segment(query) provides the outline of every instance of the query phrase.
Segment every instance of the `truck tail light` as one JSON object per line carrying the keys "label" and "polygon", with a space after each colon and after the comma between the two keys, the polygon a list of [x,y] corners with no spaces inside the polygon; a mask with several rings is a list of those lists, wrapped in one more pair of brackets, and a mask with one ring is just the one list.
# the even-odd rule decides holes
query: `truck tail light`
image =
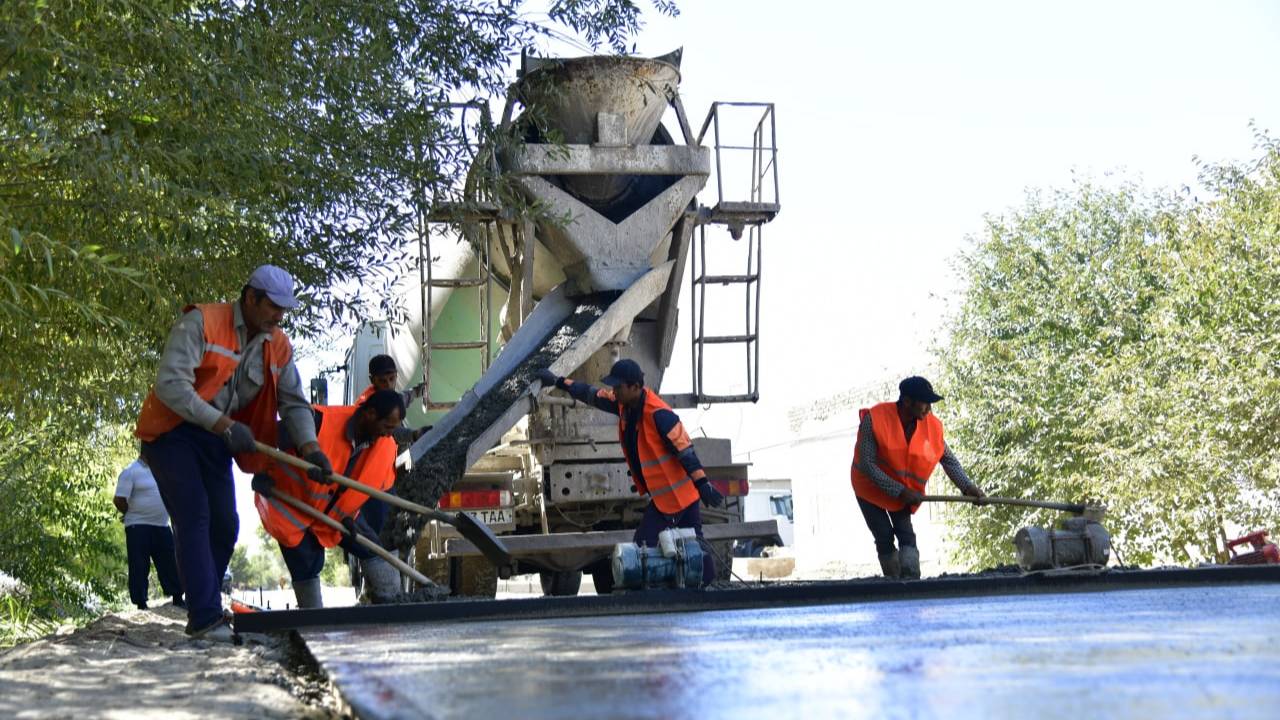
{"label": "truck tail light", "polygon": [[723,495],[727,497],[732,496],[745,496],[749,494],[749,485],[747,479],[735,479],[731,480],[719,479],[713,479],[709,482]]}
{"label": "truck tail light", "polygon": [[442,496],[438,504],[439,509],[459,509],[494,508],[507,506],[511,504],[511,492],[504,490],[481,490],[479,491],[454,491]]}

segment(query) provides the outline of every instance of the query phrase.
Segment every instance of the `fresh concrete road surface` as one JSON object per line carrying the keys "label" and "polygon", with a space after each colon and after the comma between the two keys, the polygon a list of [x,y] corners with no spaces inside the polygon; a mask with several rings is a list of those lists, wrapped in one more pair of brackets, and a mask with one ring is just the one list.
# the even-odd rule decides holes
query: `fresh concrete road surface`
{"label": "fresh concrete road surface", "polygon": [[1280,584],[877,602],[833,606],[561,619],[548,621],[499,621],[302,631],[308,646],[362,718],[771,718],[1088,718],[1280,718]]}

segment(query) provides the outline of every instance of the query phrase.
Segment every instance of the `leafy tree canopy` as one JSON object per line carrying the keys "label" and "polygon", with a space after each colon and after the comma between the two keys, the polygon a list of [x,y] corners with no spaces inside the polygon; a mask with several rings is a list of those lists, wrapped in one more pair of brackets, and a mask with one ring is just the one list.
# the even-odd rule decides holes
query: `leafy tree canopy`
{"label": "leafy tree canopy", "polygon": [[[950,326],[950,342],[937,350],[946,392],[949,439],[988,494],[1020,497],[1096,501],[1107,505],[1106,523],[1126,564],[1222,559],[1227,525],[1276,529],[1280,521],[1280,296],[1280,142],[1259,133],[1259,159],[1247,165],[1203,165],[1201,179],[1211,198],[1144,191],[1130,184],[1112,190],[1083,181],[1066,190],[1031,194],[1022,209],[987,220],[985,231],[958,263],[968,287]],[[1012,533],[1023,524],[1051,524],[1054,513],[1029,514],[1017,508],[986,508],[953,513],[957,556],[977,566],[1008,562]]]}
{"label": "leafy tree canopy", "polygon": [[[0,570],[22,580],[43,612],[118,588],[120,577],[106,560],[120,551],[105,491],[129,454],[127,430],[151,381],[164,335],[184,304],[234,297],[254,266],[269,261],[291,270],[303,288],[305,304],[291,319],[294,335],[316,335],[367,310],[360,300],[389,286],[414,227],[415,202],[439,187],[455,185],[464,167],[455,149],[464,136],[463,120],[439,103],[501,95],[519,50],[553,35],[619,51],[640,25],[640,7],[631,0],[553,0],[548,13],[530,15],[519,0],[9,0],[0,4],[0,254],[0,489],[12,504],[0,517]],[[658,12],[675,13],[669,1],[652,0]]]}

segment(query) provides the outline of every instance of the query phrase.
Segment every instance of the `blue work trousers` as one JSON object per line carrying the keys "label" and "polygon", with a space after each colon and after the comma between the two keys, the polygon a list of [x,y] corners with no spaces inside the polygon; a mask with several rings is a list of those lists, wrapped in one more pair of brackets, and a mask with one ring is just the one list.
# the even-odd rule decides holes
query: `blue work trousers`
{"label": "blue work trousers", "polygon": [[142,452],[154,476],[173,528],[178,569],[188,606],[188,630],[204,629],[222,616],[220,585],[233,553],[239,527],[236,509],[230,452],[220,437],[191,423],[183,423],[172,430],[142,445]]}
{"label": "blue work trousers", "polygon": [[131,601],[140,608],[147,604],[150,568],[153,563],[163,592],[176,600],[181,600],[183,594],[176,565],[173,536],[168,526],[134,524],[125,527],[128,565],[128,587]]}
{"label": "blue work trousers", "polygon": [[709,544],[703,540],[702,525],[700,513],[700,503],[696,501],[679,513],[672,515],[667,515],[656,508],[655,504],[651,501],[646,508],[640,523],[633,536],[633,542],[648,547],[658,547],[658,535],[664,530],[671,528],[694,528],[704,554],[703,579],[704,584],[710,584],[716,578],[716,560]]}

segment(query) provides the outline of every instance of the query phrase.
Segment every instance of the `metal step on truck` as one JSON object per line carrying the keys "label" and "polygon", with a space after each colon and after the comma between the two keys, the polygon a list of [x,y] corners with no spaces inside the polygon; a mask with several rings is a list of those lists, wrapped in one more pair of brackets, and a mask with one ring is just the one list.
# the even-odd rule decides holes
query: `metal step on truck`
{"label": "metal step on truck", "polygon": [[[430,429],[406,449],[396,491],[420,503],[469,512],[497,531],[516,560],[515,567],[493,568],[470,544],[434,522],[395,529],[394,543],[423,573],[460,595],[493,596],[499,574],[539,573],[546,595],[575,595],[586,572],[600,594],[613,589],[608,557],[617,543],[630,541],[648,500],[637,494],[618,440],[616,418],[529,380],[542,368],[596,385],[620,356],[640,363],[648,386],[660,393],[677,338],[681,293],[687,286],[691,392],[662,395],[675,409],[759,399],[759,308],[763,227],[779,213],[774,108],[770,103],[713,103],[698,133],[690,125],[678,92],[680,51],[658,58],[599,56],[565,59],[525,57],[498,124],[499,133],[521,127],[522,143],[474,150],[473,167],[499,176],[519,193],[519,202],[477,190],[471,182],[459,198],[432,201],[422,208],[417,267],[395,285],[400,314],[362,325],[347,356],[345,398],[355,398],[366,385],[369,357],[390,354],[400,370],[399,387],[426,387],[407,415],[409,426]],[[694,445],[711,481],[727,499],[723,507],[703,509],[704,535],[716,553],[722,579],[729,576],[734,541],[780,543],[775,520],[744,522],[744,498],[751,492],[747,465],[734,462],[729,439],[697,438]],[[715,174],[716,204],[699,204],[698,194]],[[662,123],[670,115],[674,134]]]}

